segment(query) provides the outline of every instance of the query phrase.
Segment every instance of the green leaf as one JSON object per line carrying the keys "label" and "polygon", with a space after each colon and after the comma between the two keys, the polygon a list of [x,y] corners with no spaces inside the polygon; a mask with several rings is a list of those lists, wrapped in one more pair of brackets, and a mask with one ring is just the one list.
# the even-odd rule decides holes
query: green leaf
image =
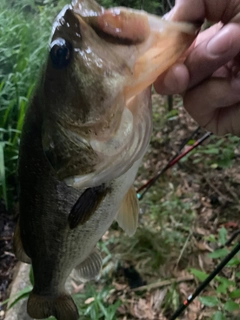
{"label": "green leaf", "polygon": [[174,109],[172,110],[167,114],[167,118],[169,118],[177,116],[179,113],[178,109]]}
{"label": "green leaf", "polygon": [[229,168],[232,164],[233,160],[232,162],[232,159],[224,158],[226,159],[222,159],[218,161],[218,163],[219,167],[224,168]]}
{"label": "green leaf", "polygon": [[7,304],[10,300],[10,298],[9,298],[5,300],[0,303],[0,309],[1,309],[3,305]]}
{"label": "green leaf", "polygon": [[236,266],[240,264],[240,259],[237,257],[232,258],[228,263],[227,266]]}
{"label": "green leaf", "polygon": [[33,287],[34,283],[34,280],[33,269],[31,265],[30,269],[29,274],[30,281]]}
{"label": "green leaf", "polygon": [[187,145],[192,145],[197,141],[192,139],[188,141]]}
{"label": "green leaf", "polygon": [[206,238],[207,241],[211,242],[216,243],[216,241],[215,236],[211,234],[212,235],[210,235],[207,237]]}
{"label": "green leaf", "polygon": [[226,302],[224,306],[224,309],[227,311],[231,312],[236,310],[240,308],[240,305],[237,303],[231,300],[230,300]]}
{"label": "green leaf", "polygon": [[222,283],[217,287],[216,291],[217,293],[221,293],[226,294],[227,292],[227,290],[229,286],[227,284],[223,283]]}
{"label": "green leaf", "polygon": [[221,245],[225,245],[225,244],[227,240],[227,231],[223,226],[219,231],[219,236],[218,234],[219,242]]}
{"label": "green leaf", "polygon": [[196,164],[202,162],[202,159],[200,158],[196,159],[194,159],[193,162],[193,164]]}
{"label": "green leaf", "polygon": [[208,307],[214,307],[219,305],[219,301],[217,297],[213,296],[206,296],[202,297],[199,297],[200,302],[204,305]]}
{"label": "green leaf", "polygon": [[108,309],[104,306],[100,300],[98,301],[98,305],[105,317],[105,319],[108,318]]}
{"label": "green leaf", "polygon": [[[195,164],[202,162],[202,159],[200,158],[196,159],[194,159],[193,162]],[[184,159],[184,158],[183,157],[183,159]]]}
{"label": "green leaf", "polygon": [[219,154],[219,150],[220,149],[216,148],[212,147],[214,148],[204,150],[203,153],[208,154]]}
{"label": "green leaf", "polygon": [[229,296],[233,299],[235,299],[240,298],[240,289],[237,289],[229,293]]}
{"label": "green leaf", "polygon": [[216,311],[218,312],[215,312],[212,318],[212,320],[225,320],[225,316],[224,315],[221,311]]}
{"label": "green leaf", "polygon": [[209,254],[208,256],[213,259],[216,259],[225,257],[229,252],[226,248],[222,248],[224,249],[219,249]]}
{"label": "green leaf", "polygon": [[32,286],[28,286],[26,287],[19,292],[13,302],[10,304],[9,309],[13,307],[16,303],[22,299],[23,299],[29,296],[29,295],[32,290]]}
{"label": "green leaf", "polygon": [[208,277],[208,273],[207,275],[206,273],[196,269],[192,268],[191,267],[190,271],[194,276],[198,278],[198,280],[203,281]]}
{"label": "green leaf", "polygon": [[228,279],[220,276],[216,276],[217,281],[218,281],[223,284],[224,284],[229,287],[230,286],[234,286],[235,284],[235,282]]}

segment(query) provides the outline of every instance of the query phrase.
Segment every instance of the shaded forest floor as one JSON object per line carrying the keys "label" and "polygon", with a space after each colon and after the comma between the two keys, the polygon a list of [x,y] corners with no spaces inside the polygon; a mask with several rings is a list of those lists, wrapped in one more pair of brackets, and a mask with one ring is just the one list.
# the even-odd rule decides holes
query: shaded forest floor
{"label": "shaded forest floor", "polygon": [[[239,139],[231,137],[217,138],[212,136],[199,148],[164,174],[150,190],[140,202],[139,228],[134,236],[130,239],[115,222],[99,244],[104,260],[102,277],[98,282],[82,285],[73,280],[76,293],[75,300],[79,306],[83,319],[158,319],[167,320],[173,312],[195,289],[201,279],[212,271],[227,252],[227,248],[217,256],[209,255],[229,238],[234,231],[240,228],[240,204],[239,200],[240,188],[240,169],[239,164],[240,156]],[[135,186],[138,188],[161,170],[179,149],[180,145],[198,127],[181,106],[180,98],[176,97],[174,103],[175,107],[171,112],[167,110],[165,98],[153,94],[153,112],[154,130],[150,146],[139,171]],[[197,298],[179,319],[185,320],[208,319],[240,319],[239,308],[227,308],[226,303],[229,298],[229,294],[237,288],[239,279],[239,257],[231,267],[227,267],[219,274],[220,278],[214,281],[204,291],[203,296],[210,297],[205,304]],[[14,224],[12,220],[8,220],[5,214],[1,212],[0,229],[0,298],[5,299],[6,288],[11,277],[11,269],[15,262],[12,252],[11,238]],[[200,130],[196,138],[201,137],[206,131]],[[240,301],[237,295],[233,299],[237,305]],[[220,285],[226,286],[221,290]],[[114,315],[110,317],[111,310]],[[219,300],[214,302],[214,297]],[[219,318],[214,317],[218,313]]]}

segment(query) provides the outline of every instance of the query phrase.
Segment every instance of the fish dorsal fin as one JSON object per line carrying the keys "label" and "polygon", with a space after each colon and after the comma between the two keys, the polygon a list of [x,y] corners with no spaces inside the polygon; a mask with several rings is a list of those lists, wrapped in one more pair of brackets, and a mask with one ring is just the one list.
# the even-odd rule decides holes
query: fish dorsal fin
{"label": "fish dorsal fin", "polygon": [[117,216],[116,220],[121,228],[130,236],[133,236],[137,228],[138,223],[139,207],[137,195],[134,187],[132,186],[129,190],[125,196],[123,200]]}
{"label": "fish dorsal fin", "polygon": [[82,225],[89,220],[89,219],[97,209],[109,190],[103,183],[103,185],[96,187],[86,189],[81,195],[77,201],[74,205],[68,217],[68,220],[70,228],[73,229],[78,225]]}
{"label": "fish dorsal fin", "polygon": [[16,228],[14,233],[13,244],[13,249],[16,256],[18,260],[19,260],[25,263],[31,264],[31,260],[29,256],[26,253],[23,247],[20,230],[19,222],[17,222]]}
{"label": "fish dorsal fin", "polygon": [[98,277],[101,271],[102,265],[102,259],[100,254],[98,250],[95,248],[85,260],[75,268],[75,275],[83,282],[84,282],[95,279]]}

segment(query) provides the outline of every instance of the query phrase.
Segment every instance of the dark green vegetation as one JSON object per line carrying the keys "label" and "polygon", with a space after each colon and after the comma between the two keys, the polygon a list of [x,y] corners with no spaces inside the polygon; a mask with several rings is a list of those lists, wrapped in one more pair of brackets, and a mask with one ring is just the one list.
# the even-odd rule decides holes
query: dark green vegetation
{"label": "dark green vegetation", "polygon": [[[85,285],[74,297],[82,315],[88,319],[167,319],[178,306],[181,301],[185,299],[227,253],[231,248],[214,251],[222,245],[235,229],[240,227],[239,202],[240,177],[239,160],[240,154],[238,138],[229,136],[222,138],[213,137],[163,176],[141,202],[140,226],[135,236],[131,238],[127,237],[115,223],[99,245],[104,257],[103,275],[99,282]],[[17,164],[19,140],[25,112],[47,52],[47,46],[53,18],[67,1],[46,1],[35,4],[29,0],[14,1],[0,0],[0,197],[11,212],[17,201]],[[173,111],[168,112],[165,100],[154,95],[153,106],[154,132],[149,150],[136,182],[137,187],[146,181],[162,168],[178,149],[183,140],[196,128],[196,124],[187,116],[183,109],[179,98],[175,98]],[[238,255],[210,285],[200,299],[196,300],[181,319],[187,320],[202,319],[218,320],[239,318],[239,302],[240,297],[239,286],[240,258]],[[144,9],[150,12],[160,14],[168,10],[168,2],[140,0],[122,1],[101,0],[104,6],[121,5]],[[130,287],[142,281],[159,284],[156,289],[133,292]],[[21,297],[26,298],[30,288],[26,288]],[[139,280],[133,269],[138,271],[143,280]],[[162,282],[167,279],[171,279],[167,285]]]}
{"label": "dark green vegetation", "polygon": [[16,2],[16,5],[4,0],[0,2],[0,198],[3,198],[7,207],[11,207],[13,203],[13,197],[17,195],[16,188],[16,172],[20,134],[26,109],[44,60],[44,57],[47,51],[47,45],[50,34],[51,26],[52,21],[58,10],[51,5],[42,7],[35,5],[31,6],[32,1],[26,1]]}

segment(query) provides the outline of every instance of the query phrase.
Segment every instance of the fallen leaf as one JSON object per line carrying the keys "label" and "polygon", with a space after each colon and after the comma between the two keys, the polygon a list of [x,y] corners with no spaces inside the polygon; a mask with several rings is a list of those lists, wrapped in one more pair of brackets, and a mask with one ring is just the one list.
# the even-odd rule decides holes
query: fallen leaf
{"label": "fallen leaf", "polygon": [[90,304],[96,299],[93,297],[89,297],[91,298],[86,299],[84,303],[86,304]]}

